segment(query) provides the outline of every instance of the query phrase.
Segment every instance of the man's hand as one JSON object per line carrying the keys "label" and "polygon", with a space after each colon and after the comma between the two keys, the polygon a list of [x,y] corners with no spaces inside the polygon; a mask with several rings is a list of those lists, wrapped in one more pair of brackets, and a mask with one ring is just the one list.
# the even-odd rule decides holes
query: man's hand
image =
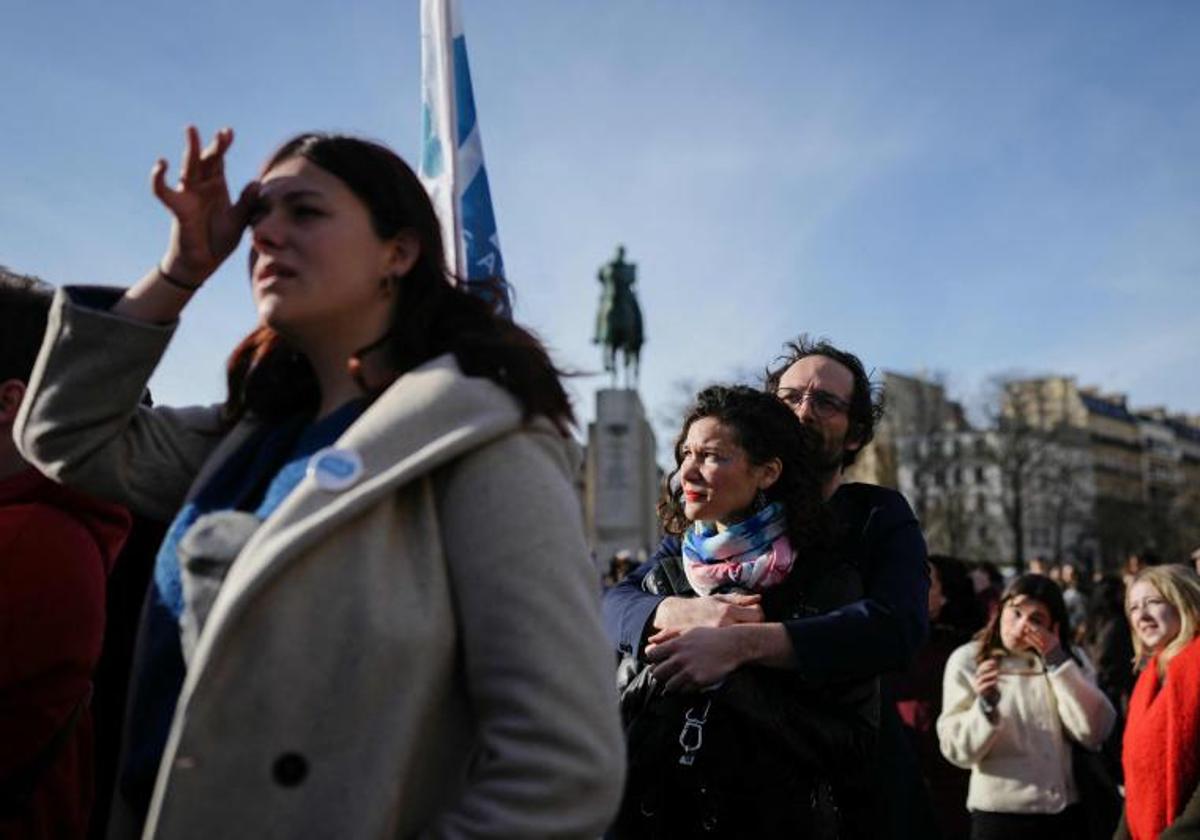
{"label": "man's hand", "polygon": [[694,627],[685,631],[674,629],[663,630],[650,637],[645,653],[655,679],[663,683],[666,691],[695,691],[719,682],[744,662],[749,655],[743,635],[728,627]]}
{"label": "man's hand", "polygon": [[756,594],[719,594],[693,598],[669,597],[659,604],[652,618],[654,629],[679,631],[695,628],[718,628],[737,624],[762,623],[765,619],[761,604],[761,596]]}

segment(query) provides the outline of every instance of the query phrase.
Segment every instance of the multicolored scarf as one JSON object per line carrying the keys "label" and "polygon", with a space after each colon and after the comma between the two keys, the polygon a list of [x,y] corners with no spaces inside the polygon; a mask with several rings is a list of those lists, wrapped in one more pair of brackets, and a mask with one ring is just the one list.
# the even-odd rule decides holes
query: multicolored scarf
{"label": "multicolored scarf", "polygon": [[682,547],[684,572],[692,588],[701,595],[735,588],[752,591],[760,591],[780,583],[787,577],[793,565],[794,555],[786,533],[786,522],[783,505],[779,502],[772,502],[747,519],[718,532],[715,523],[698,521],[684,535]]}

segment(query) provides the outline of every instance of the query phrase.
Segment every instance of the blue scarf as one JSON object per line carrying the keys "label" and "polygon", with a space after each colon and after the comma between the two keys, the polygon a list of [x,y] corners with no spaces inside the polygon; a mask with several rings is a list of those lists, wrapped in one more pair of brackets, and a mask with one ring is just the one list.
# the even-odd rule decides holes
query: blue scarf
{"label": "blue scarf", "polygon": [[733,589],[760,591],[782,582],[790,572],[795,557],[786,534],[787,526],[783,503],[773,501],[750,517],[719,531],[715,523],[698,521],[684,535],[682,547],[685,574],[694,590],[701,595]]}

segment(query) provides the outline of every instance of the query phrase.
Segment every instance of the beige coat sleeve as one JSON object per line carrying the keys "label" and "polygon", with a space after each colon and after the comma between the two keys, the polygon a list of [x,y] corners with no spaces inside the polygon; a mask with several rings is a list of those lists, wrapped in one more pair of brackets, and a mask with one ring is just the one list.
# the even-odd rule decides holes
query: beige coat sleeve
{"label": "beige coat sleeve", "polygon": [[150,409],[140,405],[147,382],[174,332],[174,325],[156,325],[124,319],[107,311],[73,303],[71,295],[81,290],[59,290],[53,302],[47,330],[13,433],[22,456],[51,479],[126,505],[140,514],[167,521],[178,511],[202,464],[221,439],[218,408]]}
{"label": "beige coat sleeve", "polygon": [[946,759],[957,766],[968,769],[985,757],[995,742],[999,731],[999,726],[985,714],[973,685],[975,670],[975,643],[969,643],[953,651],[947,662],[943,680],[943,709],[936,723],[940,749]]}
{"label": "beige coat sleeve", "polygon": [[600,624],[598,579],[588,559],[577,496],[567,478],[560,443],[547,434],[523,432],[508,436],[468,456],[449,469],[439,495],[439,507],[470,699],[477,718],[482,749],[458,797],[421,835],[433,838],[533,837],[594,838],[602,834],[618,809],[625,767],[623,738],[618,719],[613,656]]}
{"label": "beige coat sleeve", "polygon": [[1054,693],[1060,719],[1068,736],[1086,748],[1094,751],[1099,749],[1115,725],[1116,713],[1109,700],[1097,686],[1093,667],[1083,651],[1075,650],[1083,665],[1069,658],[1062,664],[1048,671],[1049,682]]}

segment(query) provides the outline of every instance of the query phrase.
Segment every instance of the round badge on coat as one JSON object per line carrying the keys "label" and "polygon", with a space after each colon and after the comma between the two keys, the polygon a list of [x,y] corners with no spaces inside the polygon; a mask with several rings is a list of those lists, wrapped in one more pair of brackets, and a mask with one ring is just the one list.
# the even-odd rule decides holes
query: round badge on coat
{"label": "round badge on coat", "polygon": [[316,452],[310,459],[306,471],[315,481],[320,488],[331,491],[343,490],[355,484],[361,477],[365,469],[360,456],[352,450],[329,447]]}

